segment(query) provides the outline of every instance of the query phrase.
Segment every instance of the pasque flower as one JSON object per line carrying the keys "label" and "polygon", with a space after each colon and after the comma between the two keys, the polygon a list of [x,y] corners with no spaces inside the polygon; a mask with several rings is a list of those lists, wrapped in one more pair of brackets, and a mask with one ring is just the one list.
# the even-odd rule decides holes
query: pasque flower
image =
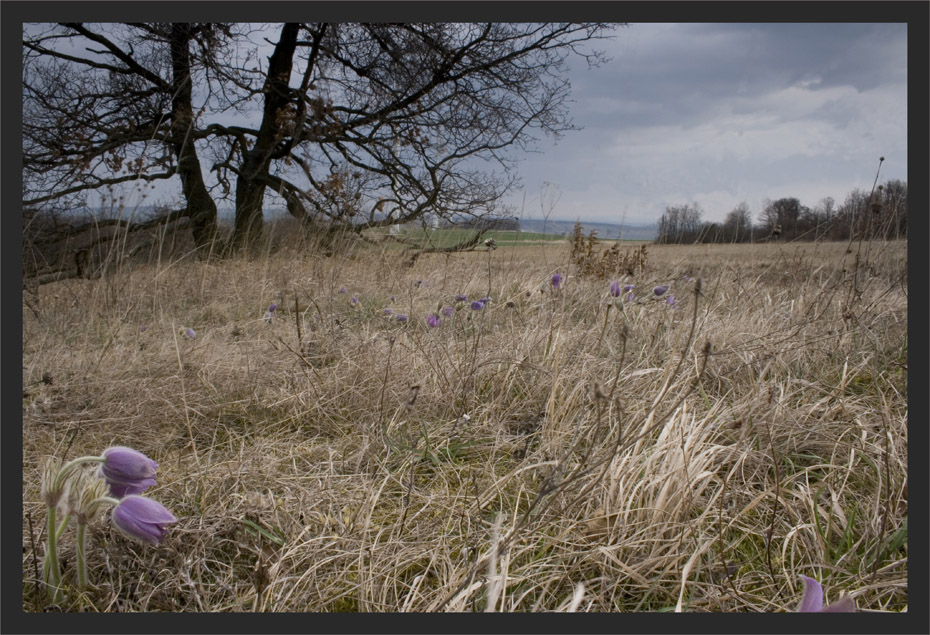
{"label": "pasque flower", "polygon": [[397,316],[396,314],[396,319],[398,322],[405,323],[408,321],[408,316],[404,314],[398,314]]}
{"label": "pasque flower", "polygon": [[479,300],[476,300],[471,303],[471,309],[475,311],[478,311],[483,309],[484,307],[484,303]]}
{"label": "pasque flower", "polygon": [[454,307],[449,306],[444,308],[441,311],[444,316],[451,318],[454,315],[455,311]]}
{"label": "pasque flower", "polygon": [[137,495],[129,495],[122,499],[112,510],[112,522],[123,533],[131,538],[152,544],[157,544],[162,541],[167,534],[167,526],[177,522],[177,518],[168,511],[163,505],[152,499]]}
{"label": "pasque flower", "polygon": [[454,300],[457,302],[463,302],[463,303],[468,301],[467,295],[462,294],[458,294],[454,296]]}
{"label": "pasque flower", "polygon": [[621,295],[622,291],[621,285],[619,281],[613,281],[610,285],[609,290],[611,297],[618,297]]}
{"label": "pasque flower", "polygon": [[836,602],[826,606],[823,605],[823,588],[817,581],[807,576],[801,575],[802,580],[805,588],[803,596],[796,612],[856,612],[856,607],[855,602],[850,596],[845,596]]}
{"label": "pasque flower", "polygon": [[557,273],[552,276],[551,281],[552,287],[555,289],[559,289],[560,285],[564,278],[561,273]]}
{"label": "pasque flower", "polygon": [[656,296],[661,296],[667,292],[671,285],[659,285],[654,288],[653,291]]}
{"label": "pasque flower", "polygon": [[440,318],[435,314],[430,314],[427,319],[427,322],[430,327],[438,327],[440,324]]}
{"label": "pasque flower", "polygon": [[142,493],[151,486],[156,484],[155,477],[158,466],[156,462],[140,452],[127,447],[113,446],[105,450],[102,454],[103,461],[98,469],[98,473],[109,485],[111,493],[117,498]]}
{"label": "pasque flower", "polygon": [[195,330],[191,328],[187,328],[184,333],[187,337],[191,339],[195,339],[196,338],[196,334]]}

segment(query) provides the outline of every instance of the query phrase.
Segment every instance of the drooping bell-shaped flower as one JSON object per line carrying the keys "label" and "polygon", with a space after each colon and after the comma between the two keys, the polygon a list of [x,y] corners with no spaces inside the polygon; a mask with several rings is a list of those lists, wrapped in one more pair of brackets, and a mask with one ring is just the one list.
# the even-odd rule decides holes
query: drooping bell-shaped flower
{"label": "drooping bell-shaped flower", "polygon": [[449,306],[444,308],[441,311],[444,316],[451,318],[454,315],[455,311],[454,307]]}
{"label": "drooping bell-shaped flower", "polygon": [[435,314],[430,314],[427,319],[427,322],[430,327],[438,327],[440,324],[440,318]]}
{"label": "drooping bell-shaped flower", "polygon": [[856,612],[856,607],[855,602],[850,596],[845,596],[838,601],[826,606],[823,605],[823,589],[819,582],[807,576],[801,575],[801,578],[804,584],[804,594],[796,612]]}
{"label": "drooping bell-shaped flower", "polygon": [[123,533],[131,538],[152,544],[157,544],[163,540],[168,533],[167,526],[175,523],[179,520],[162,505],[156,501],[139,495],[129,495],[124,498],[113,508],[112,515],[113,524]]}
{"label": "drooping bell-shaped flower", "polygon": [[463,294],[458,294],[454,296],[454,300],[457,302],[461,302],[463,303],[468,301],[467,295]]}
{"label": "drooping bell-shaped flower", "polygon": [[408,316],[404,314],[399,314],[395,317],[398,322],[405,323],[408,321]]}
{"label": "drooping bell-shaped flower", "polygon": [[653,291],[656,296],[662,296],[667,292],[671,285],[659,285],[654,288]]}
{"label": "drooping bell-shaped flower", "polygon": [[471,309],[475,311],[479,311],[483,309],[484,307],[484,303],[479,300],[476,300],[471,303]]}
{"label": "drooping bell-shaped flower", "polygon": [[196,334],[195,330],[191,328],[187,328],[184,333],[187,337],[191,339],[195,339],[196,338]]}
{"label": "drooping bell-shaped flower", "polygon": [[564,278],[561,273],[557,273],[552,276],[551,281],[552,287],[555,289],[559,289],[560,285]]}
{"label": "drooping bell-shaped flower", "polygon": [[156,462],[140,452],[127,447],[119,446],[113,446],[103,451],[102,456],[104,460],[98,470],[98,475],[106,481],[114,497],[121,498],[128,495],[139,494],[156,484],[155,477],[158,466]]}
{"label": "drooping bell-shaped flower", "polygon": [[620,296],[622,292],[622,288],[619,281],[614,281],[610,283],[609,291],[610,295],[615,298]]}

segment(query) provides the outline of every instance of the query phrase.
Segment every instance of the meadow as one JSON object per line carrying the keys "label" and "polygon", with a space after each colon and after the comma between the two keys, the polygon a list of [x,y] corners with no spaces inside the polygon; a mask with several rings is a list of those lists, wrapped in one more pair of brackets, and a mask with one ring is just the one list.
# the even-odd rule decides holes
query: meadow
{"label": "meadow", "polygon": [[[907,609],[907,287],[905,242],[647,246],[648,262],[633,275],[583,276],[564,241],[422,256],[411,266],[399,251],[354,242],[336,250],[286,240],[258,256],[212,261],[166,257],[119,267],[103,278],[64,280],[41,286],[35,312],[23,305],[23,610],[43,611],[50,602],[40,582],[46,517],[38,483],[45,458],[96,454],[109,445],[131,446],[158,462],[158,484],[149,491],[179,519],[161,545],[136,544],[115,530],[107,513],[88,526],[88,589],[69,593],[57,609],[70,611],[345,612],[467,611],[714,612],[793,612],[802,594],[800,574],[822,581],[828,601],[851,594],[861,612],[899,612]],[[60,538],[65,584],[74,579],[73,527]],[[611,296],[612,280],[635,289]]]}

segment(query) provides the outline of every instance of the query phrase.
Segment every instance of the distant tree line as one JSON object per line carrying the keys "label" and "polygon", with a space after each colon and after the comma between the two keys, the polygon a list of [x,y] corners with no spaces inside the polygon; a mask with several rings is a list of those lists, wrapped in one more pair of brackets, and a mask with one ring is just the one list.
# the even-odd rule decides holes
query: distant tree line
{"label": "distant tree line", "polygon": [[856,237],[891,240],[907,237],[907,183],[900,180],[889,180],[871,192],[854,189],[839,206],[831,196],[823,199],[813,208],[801,204],[798,198],[789,197],[766,201],[754,224],[749,206],[743,201],[728,213],[722,223],[701,220],[704,212],[698,203],[668,206],[658,221],[656,242],[661,244],[728,243],[759,242],[774,240],[791,241],[841,241]]}

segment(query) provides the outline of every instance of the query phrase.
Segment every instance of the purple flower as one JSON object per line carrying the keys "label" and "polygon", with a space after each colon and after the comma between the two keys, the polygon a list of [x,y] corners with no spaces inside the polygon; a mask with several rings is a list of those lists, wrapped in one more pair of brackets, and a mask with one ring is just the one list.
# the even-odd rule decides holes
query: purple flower
{"label": "purple flower", "polygon": [[686,274],[682,276],[682,280],[686,282],[688,282],[692,281],[692,278]]}
{"label": "purple flower", "polygon": [[559,289],[560,285],[564,278],[561,273],[557,273],[552,276],[551,281],[552,287],[555,289]]}
{"label": "purple flower", "polygon": [[138,495],[129,495],[124,498],[113,508],[112,515],[113,524],[123,533],[131,538],[152,544],[157,544],[163,540],[167,534],[167,526],[175,523],[179,520],[157,501]]}
{"label": "purple flower", "polygon": [[823,588],[817,581],[807,576],[801,575],[802,580],[805,588],[803,596],[796,612],[856,612],[856,606],[854,601],[850,596],[845,596],[838,601],[823,607]]}
{"label": "purple flower", "polygon": [[147,330],[147,326],[145,325],[140,325],[139,330],[140,332],[144,332]]}
{"label": "purple flower", "polygon": [[185,331],[185,335],[189,338],[191,339],[195,339],[196,337],[196,332],[191,328],[187,328]]}
{"label": "purple flower", "polygon": [[489,297],[484,297],[477,300],[483,304],[487,304],[487,303],[491,302],[492,299]]}
{"label": "purple flower", "polygon": [[354,306],[359,304],[359,302],[358,298],[353,296],[350,301],[350,303]]}
{"label": "purple flower", "polygon": [[105,450],[102,454],[104,460],[96,473],[107,482],[114,497],[121,498],[126,495],[142,493],[151,486],[156,484],[155,477],[158,464],[140,452],[127,447],[119,446],[113,446]]}
{"label": "purple flower", "polygon": [[385,308],[383,311],[383,315],[388,316],[392,315],[394,311],[393,310],[392,308]]}
{"label": "purple flower", "polygon": [[610,283],[609,292],[612,297],[618,297],[622,294],[621,286],[619,281],[614,281]]}
{"label": "purple flower", "polygon": [[390,299],[393,303],[396,299],[396,296],[392,295]]}
{"label": "purple flower", "polygon": [[661,285],[656,287],[652,290],[656,296],[661,296],[667,292],[671,285]]}
{"label": "purple flower", "polygon": [[472,310],[477,311],[482,310],[484,307],[484,302],[483,304],[480,300],[476,300],[471,303],[471,308]]}
{"label": "purple flower", "polygon": [[338,291],[339,294],[346,294],[347,292],[346,288],[343,285]]}
{"label": "purple flower", "polygon": [[408,316],[403,314],[399,314],[395,317],[398,322],[405,323],[408,321]]}
{"label": "purple flower", "polygon": [[275,312],[278,307],[278,303],[274,303],[269,307],[268,312],[272,314]]}
{"label": "purple flower", "polygon": [[442,309],[442,311],[441,311],[443,315],[450,318],[454,315],[455,311],[454,307],[449,306]]}
{"label": "purple flower", "polygon": [[440,318],[436,314],[432,314],[427,317],[427,322],[430,327],[438,327],[440,324]]}
{"label": "purple flower", "polygon": [[630,291],[626,297],[625,300],[626,302],[630,302],[634,300],[634,292]]}
{"label": "purple flower", "polygon": [[672,306],[676,305],[677,301],[674,296],[670,294],[667,298],[666,303],[667,305]]}
{"label": "purple flower", "polygon": [[623,292],[626,293],[633,291],[635,288],[635,284],[627,284],[623,286]]}
{"label": "purple flower", "polygon": [[454,300],[457,302],[461,302],[463,303],[468,301],[467,295],[462,294],[458,294],[454,296]]}

